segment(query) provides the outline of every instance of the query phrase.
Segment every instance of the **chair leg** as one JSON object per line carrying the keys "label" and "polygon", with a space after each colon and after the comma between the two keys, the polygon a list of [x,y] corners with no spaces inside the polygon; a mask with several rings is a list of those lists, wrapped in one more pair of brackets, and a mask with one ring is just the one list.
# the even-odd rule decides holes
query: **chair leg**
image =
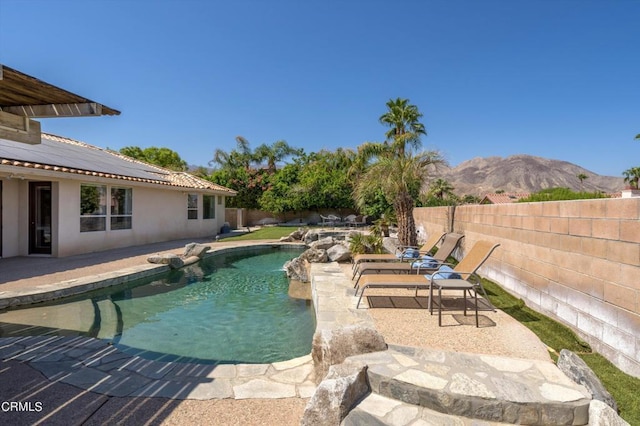
{"label": "chair leg", "polygon": [[476,327],[479,328],[478,308],[478,302],[477,291],[474,290],[475,314],[476,323]]}
{"label": "chair leg", "polygon": [[429,310],[431,315],[433,314],[433,286],[430,282],[429,288],[428,307]]}
{"label": "chair leg", "polygon": [[465,317],[467,314],[467,305],[466,290],[463,290],[463,313]]}
{"label": "chair leg", "polygon": [[490,307],[493,312],[496,312],[496,309],[489,299],[487,294],[481,282],[479,282],[477,286],[478,287],[480,288],[483,294],[483,295]]}
{"label": "chair leg", "polygon": [[359,309],[359,306],[364,293],[364,291],[366,288],[367,287],[363,287],[361,290],[361,291],[357,304],[356,308]]}
{"label": "chair leg", "polygon": [[438,287],[438,319],[439,327],[441,327],[442,326],[441,321],[442,305],[441,307],[442,300],[441,291],[441,287]]}

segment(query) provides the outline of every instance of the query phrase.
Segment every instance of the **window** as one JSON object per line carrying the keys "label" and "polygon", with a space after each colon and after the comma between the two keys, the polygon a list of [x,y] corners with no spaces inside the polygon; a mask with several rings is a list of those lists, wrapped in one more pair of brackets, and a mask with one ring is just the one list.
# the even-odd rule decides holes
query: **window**
{"label": "window", "polygon": [[223,204],[224,196],[218,196],[218,205],[222,205]]}
{"label": "window", "polygon": [[214,219],[215,217],[215,196],[213,196],[203,195],[203,219]]}
{"label": "window", "polygon": [[187,203],[187,218],[190,219],[197,219],[198,217],[198,195],[196,194],[188,194]]}
{"label": "window", "polygon": [[111,207],[110,230],[131,229],[132,227],[132,188],[127,188],[111,187]]}
{"label": "window", "polygon": [[106,231],[106,216],[107,212],[106,203],[106,186],[92,185],[81,185],[80,220],[80,232]]}

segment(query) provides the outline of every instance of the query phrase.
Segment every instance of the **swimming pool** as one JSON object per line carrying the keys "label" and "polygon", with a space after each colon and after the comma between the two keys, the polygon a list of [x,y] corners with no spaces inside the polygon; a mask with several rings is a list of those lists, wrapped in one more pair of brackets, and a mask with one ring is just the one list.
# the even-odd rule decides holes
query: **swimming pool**
{"label": "swimming pool", "polygon": [[282,268],[284,262],[301,254],[301,249],[279,247],[241,249],[214,255],[196,264],[160,277],[149,278],[71,298],[23,309],[12,310],[0,313],[0,337],[35,334],[84,335],[107,340],[124,352],[146,358],[170,361],[212,363],[267,363],[286,360],[310,353],[312,336],[315,330],[315,315],[311,301],[288,297],[288,281]]}

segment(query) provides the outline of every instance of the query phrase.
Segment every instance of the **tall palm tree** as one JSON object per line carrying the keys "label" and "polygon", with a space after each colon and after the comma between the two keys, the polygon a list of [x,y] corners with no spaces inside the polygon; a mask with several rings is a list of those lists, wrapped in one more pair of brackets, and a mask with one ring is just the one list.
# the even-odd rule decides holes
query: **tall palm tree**
{"label": "tall palm tree", "polygon": [[399,98],[386,103],[388,111],[379,118],[380,122],[391,128],[386,134],[388,140],[383,143],[368,142],[358,147],[358,154],[361,160],[356,162],[361,164],[373,161],[358,178],[354,192],[355,201],[360,207],[364,203],[366,194],[374,187],[379,187],[393,206],[398,224],[398,239],[402,245],[417,245],[417,234],[413,216],[414,200],[418,195],[423,182],[431,173],[434,167],[445,162],[437,151],[413,152],[421,146],[420,135],[427,135],[424,126],[418,121],[422,116],[415,105],[411,105],[408,100]]}
{"label": "tall palm tree", "polygon": [[638,184],[640,180],[640,167],[633,167],[624,171],[623,170],[624,181],[625,183],[629,183],[630,187],[636,189],[638,188]]}
{"label": "tall palm tree", "polygon": [[262,144],[255,149],[253,154],[255,162],[261,163],[266,160],[267,164],[267,169],[271,172],[276,172],[276,163],[292,155],[301,155],[302,150],[291,147],[285,140],[279,140],[270,145]]}
{"label": "tall palm tree", "polygon": [[389,100],[386,104],[388,111],[379,118],[380,123],[391,128],[385,133],[387,140],[397,144],[398,153],[401,157],[403,155],[407,145],[414,149],[420,148],[421,144],[420,137],[427,134],[424,124],[419,121],[423,116],[415,105],[410,104],[408,99],[397,98],[394,100]]}
{"label": "tall palm tree", "polygon": [[243,136],[237,136],[236,138],[237,149],[227,152],[219,148],[215,150],[213,159],[209,163],[210,165],[217,164],[223,167],[230,168],[234,168],[241,167],[248,168],[253,160],[253,154],[251,151],[249,143]]}

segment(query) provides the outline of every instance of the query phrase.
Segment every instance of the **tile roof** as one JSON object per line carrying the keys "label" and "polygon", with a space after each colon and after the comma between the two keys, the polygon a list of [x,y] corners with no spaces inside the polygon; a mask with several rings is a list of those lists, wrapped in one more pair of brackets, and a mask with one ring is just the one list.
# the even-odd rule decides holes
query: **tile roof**
{"label": "tile roof", "polygon": [[0,165],[5,165],[58,172],[94,176],[127,181],[148,183],[176,187],[223,192],[231,196],[237,194],[233,190],[213,183],[185,172],[173,171],[137,160],[114,151],[104,149],[75,140],[54,135],[42,133],[42,143],[37,145],[28,145],[0,139]]}
{"label": "tile roof", "polygon": [[516,202],[521,199],[530,196],[530,193],[494,193],[492,194],[486,194],[484,198],[482,199],[481,204],[497,204],[512,203]]}

